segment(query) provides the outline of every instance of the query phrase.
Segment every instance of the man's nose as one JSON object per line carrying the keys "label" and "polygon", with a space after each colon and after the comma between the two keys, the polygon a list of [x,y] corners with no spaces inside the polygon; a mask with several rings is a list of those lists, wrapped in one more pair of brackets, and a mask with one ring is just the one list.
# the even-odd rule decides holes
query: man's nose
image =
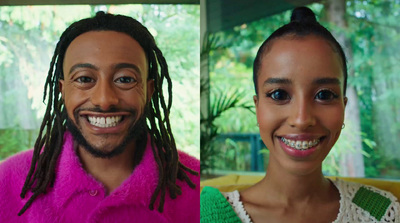
{"label": "man's nose", "polygon": [[102,80],[97,82],[95,88],[91,97],[91,101],[94,105],[99,107],[103,110],[107,111],[109,109],[113,106],[117,105],[119,101],[117,92],[111,81],[111,83],[107,81]]}
{"label": "man's nose", "polygon": [[313,107],[312,102],[308,102],[308,101],[304,99],[300,99],[302,100],[295,101],[290,109],[289,114],[288,122],[290,126],[296,128],[300,130],[304,130],[316,124],[315,110]]}

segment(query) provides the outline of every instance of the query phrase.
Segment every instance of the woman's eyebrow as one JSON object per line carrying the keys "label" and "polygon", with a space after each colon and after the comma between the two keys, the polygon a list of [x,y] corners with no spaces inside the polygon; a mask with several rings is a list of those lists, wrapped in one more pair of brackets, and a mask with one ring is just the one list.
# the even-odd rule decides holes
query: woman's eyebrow
{"label": "woman's eyebrow", "polygon": [[317,84],[319,85],[323,84],[340,85],[341,83],[341,81],[337,78],[318,78],[313,80],[313,84]]}
{"label": "woman's eyebrow", "polygon": [[289,79],[285,78],[268,78],[265,82],[264,80],[264,85],[273,84],[290,84],[293,82]]}

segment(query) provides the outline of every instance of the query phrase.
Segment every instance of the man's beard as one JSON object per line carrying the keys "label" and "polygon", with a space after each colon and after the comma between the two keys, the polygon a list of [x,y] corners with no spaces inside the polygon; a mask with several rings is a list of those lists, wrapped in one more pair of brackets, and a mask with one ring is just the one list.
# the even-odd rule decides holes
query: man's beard
{"label": "man's beard", "polygon": [[[124,152],[128,143],[139,140],[146,140],[146,134],[147,130],[146,121],[146,108],[144,114],[141,115],[137,121],[130,126],[126,135],[122,142],[114,147],[115,148],[108,152],[106,152],[100,149],[96,148],[87,141],[75,123],[67,115],[66,126],[71,133],[74,139],[80,145],[88,152],[95,157],[100,158],[107,158],[109,159],[118,155]],[[79,120],[79,116],[77,111],[74,111],[75,120]],[[137,112],[130,112],[133,114],[137,114]],[[144,137],[144,139],[140,139],[140,137]],[[135,115],[132,116],[135,117]]]}

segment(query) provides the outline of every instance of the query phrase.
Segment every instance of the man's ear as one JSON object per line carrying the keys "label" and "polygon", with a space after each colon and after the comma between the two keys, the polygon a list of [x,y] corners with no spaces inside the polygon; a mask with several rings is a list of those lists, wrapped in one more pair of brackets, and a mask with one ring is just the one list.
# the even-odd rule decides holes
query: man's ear
{"label": "man's ear", "polygon": [[346,107],[348,100],[348,98],[346,97],[344,97],[344,103],[345,107]]}
{"label": "man's ear", "polygon": [[152,79],[148,80],[147,81],[147,103],[149,103],[151,99],[154,92],[154,80]]}
{"label": "man's ear", "polygon": [[64,100],[64,80],[60,79],[58,85],[59,83],[59,88],[62,95],[62,99]]}

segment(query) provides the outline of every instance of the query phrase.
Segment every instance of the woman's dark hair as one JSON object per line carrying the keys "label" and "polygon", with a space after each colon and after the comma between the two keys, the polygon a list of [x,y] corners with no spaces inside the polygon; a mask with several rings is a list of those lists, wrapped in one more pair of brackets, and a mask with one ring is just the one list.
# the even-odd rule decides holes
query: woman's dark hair
{"label": "woman's dark hair", "polygon": [[256,95],[258,94],[257,79],[259,70],[261,66],[263,56],[268,53],[273,43],[276,39],[288,37],[295,38],[300,38],[312,35],[320,37],[328,41],[328,42],[332,47],[335,52],[339,54],[342,65],[343,72],[344,76],[344,95],[346,94],[347,78],[348,75],[347,70],[347,66],[346,57],[342,48],[338,42],[328,30],[319,23],[316,20],[315,14],[309,8],[305,7],[298,7],[293,10],[290,23],[286,24],[275,31],[265,40],[259,49],[255,58],[253,66],[253,80],[255,88]]}
{"label": "woman's dark hair", "polygon": [[[168,191],[172,200],[182,193],[181,189],[176,183],[177,179],[186,182],[191,188],[195,188],[195,184],[190,179],[187,173],[198,175],[196,171],[192,170],[180,163],[174,138],[170,128],[169,114],[172,103],[172,83],[165,58],[157,46],[153,37],[147,29],[141,23],[134,19],[126,16],[107,14],[103,12],[98,12],[95,17],[84,19],[76,22],[69,26],[62,34],[54,52],[44,89],[44,101],[48,100],[45,114],[38,137],[35,142],[31,166],[21,193],[23,199],[29,190],[33,194],[21,210],[18,215],[22,215],[39,195],[46,193],[47,189],[54,185],[56,164],[63,145],[63,136],[66,129],[67,114],[61,96],[59,85],[59,80],[64,78],[63,69],[63,62],[66,50],[72,41],[81,34],[91,31],[114,31],[127,34],[137,41],[143,49],[149,61],[149,70],[148,79],[154,79],[154,93],[145,114],[148,122],[147,131],[151,137],[152,146],[154,157],[158,167],[159,175],[158,184],[151,198],[149,209],[153,210],[158,196],[160,196],[158,208],[159,213],[163,211],[166,191]],[[162,88],[164,79],[168,82],[168,103],[166,105]]]}

